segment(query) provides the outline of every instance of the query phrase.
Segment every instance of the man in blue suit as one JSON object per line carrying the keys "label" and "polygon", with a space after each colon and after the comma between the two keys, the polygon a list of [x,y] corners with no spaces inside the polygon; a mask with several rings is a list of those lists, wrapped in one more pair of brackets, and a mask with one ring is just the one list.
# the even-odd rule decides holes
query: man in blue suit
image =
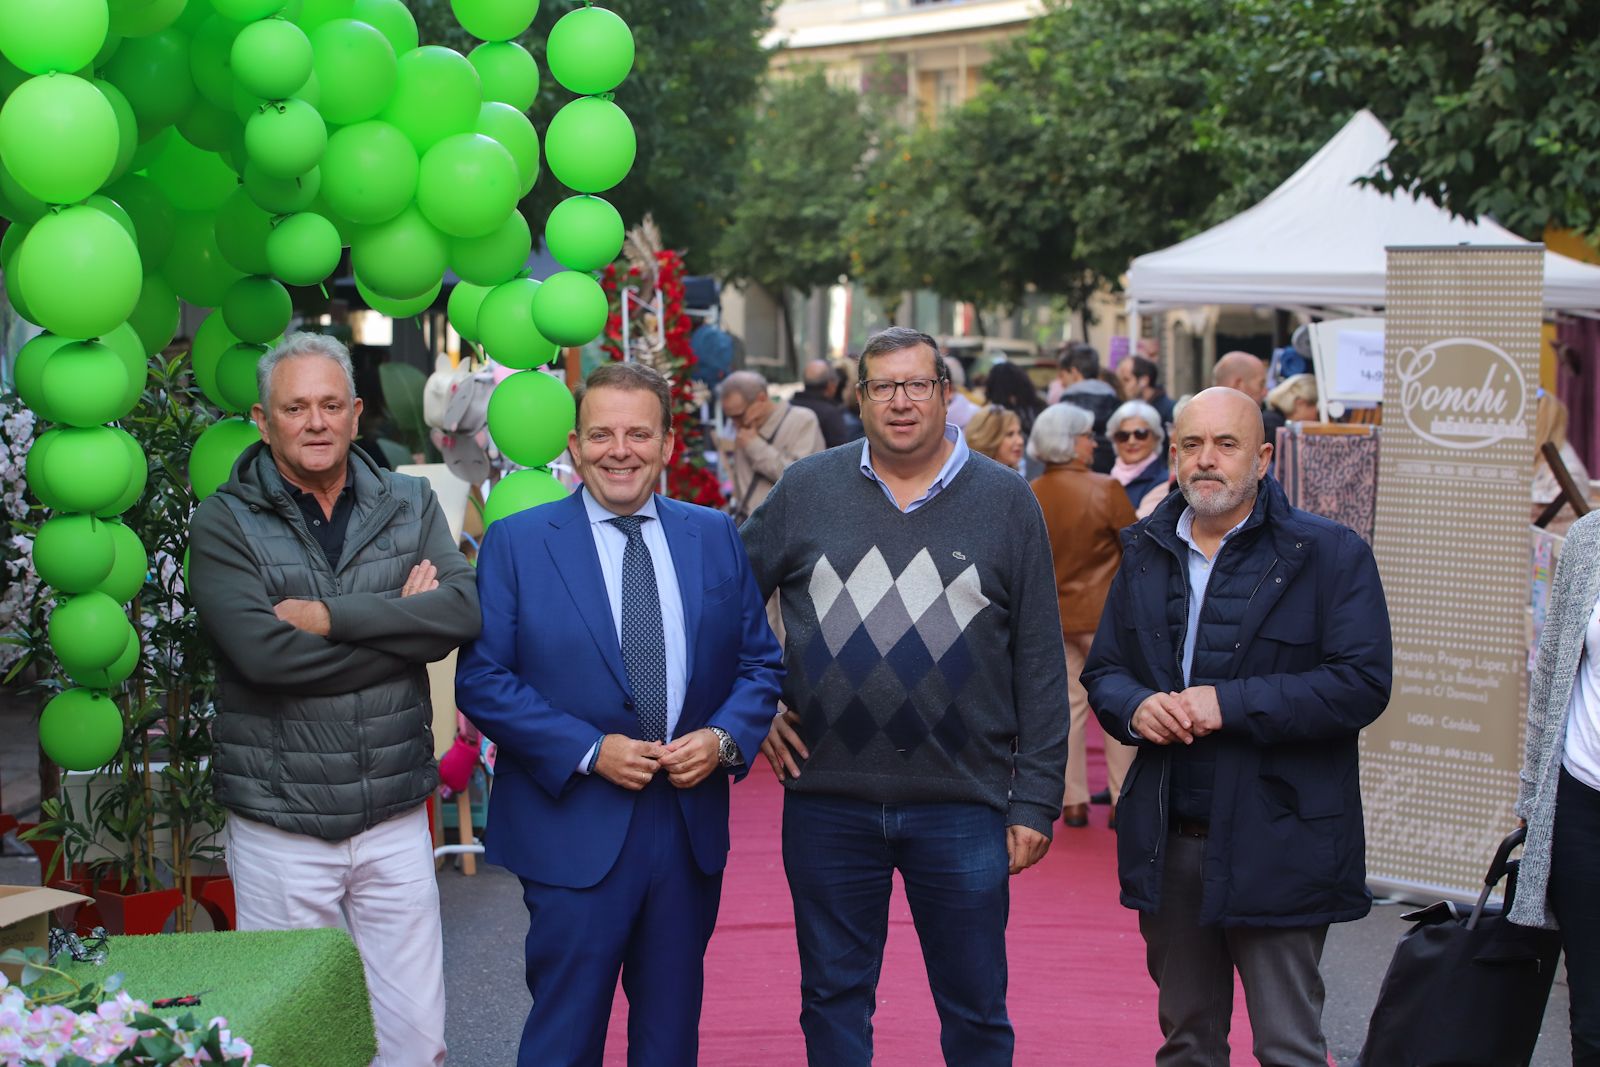
{"label": "man in blue suit", "polygon": [[692,1067],[697,1058],[704,952],[715,922],[727,853],[729,780],[744,775],[774,716],[782,673],[780,653],[738,534],[725,514],[654,495],[672,447],[670,386],[652,369],[626,363],[604,365],[591,374],[578,399],[577,427],[568,440],[585,487],[565,499],[500,519],[486,534],[477,564],[484,633],[463,650],[457,673],[458,704],[498,747],[497,775],[487,825],[487,859],[520,875],[530,916],[525,975],[534,1001],[521,1040],[518,1067],[599,1067],[618,973],[629,1001],[629,1064]]}

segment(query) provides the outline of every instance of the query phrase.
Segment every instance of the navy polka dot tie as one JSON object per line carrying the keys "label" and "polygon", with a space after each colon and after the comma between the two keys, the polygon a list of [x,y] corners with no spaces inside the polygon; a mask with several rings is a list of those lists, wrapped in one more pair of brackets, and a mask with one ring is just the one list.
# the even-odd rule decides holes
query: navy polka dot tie
{"label": "navy polka dot tie", "polygon": [[641,740],[665,742],[667,726],[667,678],[662,613],[651,554],[641,534],[641,525],[650,517],[634,515],[605,520],[626,534],[627,540],[623,559],[621,608],[622,620],[621,648],[639,719]]}

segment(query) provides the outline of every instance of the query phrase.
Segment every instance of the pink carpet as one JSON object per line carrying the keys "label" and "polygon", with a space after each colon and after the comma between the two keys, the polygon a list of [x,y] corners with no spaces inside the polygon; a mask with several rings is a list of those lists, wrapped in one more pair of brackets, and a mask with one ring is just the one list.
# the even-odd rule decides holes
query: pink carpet
{"label": "pink carpet", "polygon": [[[1160,1043],[1154,986],[1146,973],[1135,914],[1118,904],[1114,833],[1105,827],[1107,808],[1093,807],[1088,829],[1057,828],[1053,848],[1040,864],[1013,879],[1008,941],[1010,971],[1009,1010],[1017,1035],[1015,1064],[1056,1067],[1072,1063],[1109,1067],[1146,1067]],[[805,1067],[804,1045],[799,1026],[799,975],[792,912],[780,851],[782,791],[764,762],[733,790],[732,844],[718,925],[708,950],[700,1064],[708,1067]],[[941,1064],[938,1022],[910,915],[897,880],[875,1020],[875,1063],[887,1067]],[[618,989],[605,1062],[620,1067],[626,1062],[626,1001]],[[1232,1039],[1235,1063],[1253,1062],[1242,991],[1236,989]],[[1089,745],[1092,788],[1103,786],[1104,772],[1096,736]]]}

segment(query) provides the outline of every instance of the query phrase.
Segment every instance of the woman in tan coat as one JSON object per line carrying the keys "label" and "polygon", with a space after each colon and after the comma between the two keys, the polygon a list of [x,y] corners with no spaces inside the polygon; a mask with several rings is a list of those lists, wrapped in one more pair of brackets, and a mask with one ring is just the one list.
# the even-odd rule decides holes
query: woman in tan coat
{"label": "woman in tan coat", "polygon": [[[1090,708],[1080,677],[1112,581],[1121,562],[1120,530],[1135,522],[1134,510],[1122,485],[1110,477],[1089,470],[1095,447],[1092,414],[1071,404],[1057,404],[1046,409],[1036,420],[1028,445],[1029,456],[1046,465],[1045,472],[1031,483],[1044,514],[1053,553],[1068,673],[1070,714],[1069,749],[1062,817],[1067,827],[1087,826],[1089,796],[1084,738]],[[1105,747],[1112,807],[1111,826],[1115,826],[1115,803],[1135,750],[1107,738]]]}

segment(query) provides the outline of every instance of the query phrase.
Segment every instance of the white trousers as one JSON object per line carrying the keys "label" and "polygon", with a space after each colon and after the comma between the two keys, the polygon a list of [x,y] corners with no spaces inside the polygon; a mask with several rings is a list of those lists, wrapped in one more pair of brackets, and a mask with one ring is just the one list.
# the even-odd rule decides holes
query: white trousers
{"label": "white trousers", "polygon": [[431,839],[424,806],[337,842],[286,832],[235,814],[227,822],[227,860],[235,891],[238,930],[280,930],[345,926],[349,930],[363,961],[375,1023],[378,1051],[373,1067],[437,1067],[445,1062],[445,1001],[441,923]]}

